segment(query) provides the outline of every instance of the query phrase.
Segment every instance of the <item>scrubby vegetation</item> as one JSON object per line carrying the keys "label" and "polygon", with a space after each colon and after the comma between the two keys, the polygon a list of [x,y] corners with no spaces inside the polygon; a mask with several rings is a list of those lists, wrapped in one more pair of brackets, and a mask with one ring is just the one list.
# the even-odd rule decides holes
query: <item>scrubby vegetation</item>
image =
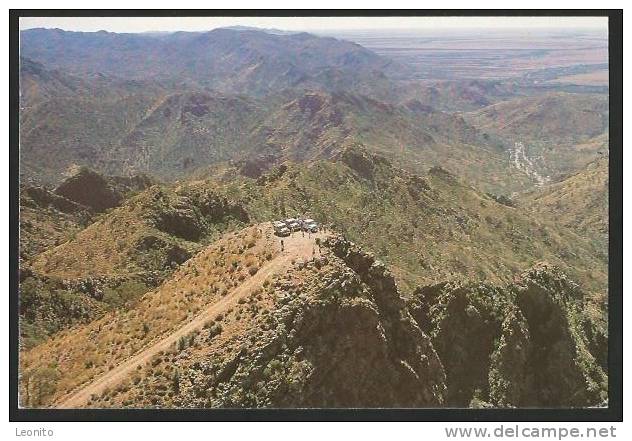
{"label": "scrubby vegetation", "polygon": [[[576,75],[606,72],[607,42],[597,36],[579,41],[556,32],[554,41],[583,60],[581,65],[549,66],[554,58],[546,51],[531,51],[528,60],[512,50],[482,49],[469,57],[438,57],[426,49],[378,53],[348,41],[300,33],[233,29],[153,35],[67,32],[59,29],[31,29],[20,32],[20,234],[19,238],[20,404],[29,407],[365,407],[578,407],[607,405],[608,171],[608,85],[569,84]],[[269,222],[298,215],[316,219],[321,230],[276,237]],[[490,47],[506,42],[495,34]]]}
{"label": "scrubby vegetation", "polygon": [[405,290],[411,290],[416,286],[453,278],[468,277],[476,280],[509,281],[527,267],[543,259],[558,265],[595,292],[604,294],[606,287],[606,264],[595,257],[598,250],[594,245],[527,212],[499,203],[493,198],[478,192],[444,169],[435,167],[424,176],[413,175],[395,167],[383,157],[373,155],[358,146],[344,151],[336,162],[325,161],[315,162],[309,167],[289,167],[278,180],[266,180],[265,184],[246,178],[222,186],[218,189],[242,204],[253,219],[264,220],[301,213],[308,213],[375,253],[392,267],[397,278]]}
{"label": "scrubby vegetation", "polygon": [[[263,265],[267,253],[277,253],[278,243],[266,240],[260,227],[251,227],[244,230],[230,234],[213,244],[180,267],[169,280],[156,289],[143,294],[132,308],[115,310],[83,327],[71,330],[63,330],[46,342],[23,354],[21,358],[21,371],[27,374],[44,366],[55,366],[57,379],[49,394],[42,396],[43,403],[48,403],[124,360],[152,341],[195,317],[204,307],[218,300],[226,292],[250,276],[247,268],[229,271],[233,262],[241,256],[248,241],[256,240],[257,246],[250,247],[244,256],[259,265]],[[178,343],[178,347],[187,348],[191,342],[185,339]],[[221,334],[221,327],[216,327],[213,332]]]}
{"label": "scrubby vegetation", "polygon": [[591,163],[584,169],[546,187],[524,194],[520,201],[524,208],[555,224],[564,226],[574,231],[580,236],[592,241],[598,246],[604,259],[607,259],[609,230],[608,219],[608,157],[603,157]]}
{"label": "scrubby vegetation", "polygon": [[599,405],[607,398],[607,379],[603,356],[605,330],[601,324],[585,316],[578,321],[578,312],[587,307],[585,294],[557,268],[540,263],[506,286],[467,282],[448,282],[417,289],[411,299],[404,302],[389,271],[373,255],[338,237],[326,241],[327,253],[311,262],[296,264],[222,314],[207,322],[203,329],[136,370],[134,383],[124,390],[111,390],[87,404],[91,407],[303,407],[406,406],[507,407],[564,405],[569,407]]}

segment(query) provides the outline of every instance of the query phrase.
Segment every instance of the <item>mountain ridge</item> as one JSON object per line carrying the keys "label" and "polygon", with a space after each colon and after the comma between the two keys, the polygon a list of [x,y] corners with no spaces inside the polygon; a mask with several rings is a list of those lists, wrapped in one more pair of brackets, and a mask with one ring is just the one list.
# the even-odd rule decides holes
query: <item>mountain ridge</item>
{"label": "mountain ridge", "polygon": [[[437,407],[468,404],[506,407],[549,404],[549,393],[564,394],[563,404],[576,405],[598,404],[605,398],[604,375],[595,357],[602,342],[572,320],[584,297],[577,287],[556,269],[542,263],[525,273],[505,290],[477,285],[470,286],[470,307],[451,300],[461,288],[442,284],[435,288],[423,288],[411,304],[401,298],[395,279],[381,262],[342,237],[325,238],[317,257],[315,238],[291,237],[285,252],[272,240],[269,227],[257,225],[232,235],[238,242],[221,240],[184,265],[171,281],[144,296],[136,308],[69,331],[26,354],[22,359],[25,376],[21,397],[31,404],[98,408],[135,406],[141,403],[146,407],[350,407],[416,406]],[[463,386],[452,375],[454,364],[442,348],[443,336],[427,326],[447,329],[444,313],[434,312],[432,324],[418,309],[419,301],[438,289],[440,298],[447,295],[447,308],[455,306],[474,321],[481,320],[490,304],[489,292],[504,299],[497,309],[509,311],[507,318],[497,317],[501,336],[484,356],[489,358],[489,385],[485,390],[465,392],[464,398],[453,397],[449,391]],[[215,290],[199,292],[199,282],[207,276],[200,263],[211,261],[208,274],[216,273],[212,261],[223,252],[221,245],[239,246],[242,240],[255,240],[251,255],[262,265],[241,280],[233,292],[218,296]],[[507,346],[508,339],[523,339],[528,360],[535,360],[542,351],[568,350],[578,344],[587,352],[576,355],[562,352],[568,371],[557,372],[565,381],[555,383],[544,375],[535,384],[541,394],[531,394],[528,374],[510,368],[524,358],[518,345]],[[173,296],[171,285],[182,286],[182,280],[188,280],[195,294],[175,293],[177,301],[184,301],[186,325],[171,315],[137,331],[129,318],[138,315],[160,317],[165,295]],[[548,325],[560,328],[562,337],[547,344],[535,333],[532,322],[543,302],[557,305]],[[109,359],[96,358],[74,348],[61,359],[57,348],[87,338],[97,347],[110,346]],[[278,274],[272,276],[267,270],[281,256],[285,263]],[[295,242],[306,244],[302,257],[292,252]],[[216,299],[206,311],[201,307],[205,298]],[[109,345],[127,334],[129,343]],[[55,375],[45,368],[60,363]],[[465,333],[460,338],[473,339],[474,335]],[[261,257],[266,249],[272,257]],[[487,382],[484,374],[477,381]],[[377,374],[382,381],[372,381]],[[584,326],[595,326],[588,320]]]}
{"label": "mountain ridge", "polygon": [[[130,34],[36,29],[21,32],[20,85],[20,269],[19,280],[20,406],[36,408],[446,408],[603,407],[608,405],[608,107],[607,87],[555,82],[578,74],[601,81],[604,71],[602,43],[580,63],[558,68],[548,50],[483,49],[468,53],[473,41],[437,38],[438,48],[427,49],[424,42],[393,35],[383,41],[364,39],[376,52],[349,41],[309,34],[240,28],[208,31]],[[317,230],[278,231],[277,220],[313,218]],[[531,40],[500,39],[525,48]],[[475,43],[496,46],[499,41],[480,38]],[[573,60],[579,52],[561,51]]]}
{"label": "mountain ridge", "polygon": [[[41,29],[22,31],[21,35],[23,55],[58,68],[71,68],[76,73],[99,72],[138,79],[148,77],[138,72],[154,71],[150,78],[168,80],[178,75],[179,81],[184,77],[203,86],[207,86],[226,92],[248,91],[256,95],[266,93],[306,81],[318,81],[318,73],[324,69],[338,68],[344,70],[388,70],[392,62],[354,43],[329,37],[319,37],[305,33],[278,35],[253,30],[239,31],[223,28],[205,32],[182,32],[156,37],[141,34],[83,33]],[[252,70],[257,71],[258,80],[250,81],[249,75]],[[406,68],[399,65],[398,72]]]}

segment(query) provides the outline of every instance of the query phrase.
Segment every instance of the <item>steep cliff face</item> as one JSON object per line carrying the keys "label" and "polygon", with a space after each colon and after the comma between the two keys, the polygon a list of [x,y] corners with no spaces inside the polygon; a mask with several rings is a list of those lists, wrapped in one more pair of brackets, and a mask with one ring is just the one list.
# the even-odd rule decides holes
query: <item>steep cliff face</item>
{"label": "steep cliff face", "polygon": [[545,263],[540,263],[524,273],[513,283],[503,287],[481,284],[446,283],[417,289],[409,303],[409,308],[421,327],[428,332],[446,370],[447,404],[457,406],[476,406],[529,407],[566,406],[575,407],[601,404],[607,398],[607,376],[605,372],[607,344],[605,327],[582,312],[585,307],[584,293],[558,269]]}
{"label": "steep cliff face", "polygon": [[461,407],[468,406],[473,397],[487,393],[487,374],[490,368],[489,354],[493,351],[496,340],[500,337],[502,319],[508,303],[502,291],[488,285],[460,285],[456,283],[444,283],[437,285],[420,288],[416,290],[409,304],[410,310],[421,327],[429,334],[446,370],[447,380],[447,404]]}
{"label": "steep cliff face", "polygon": [[444,386],[445,376],[443,367],[428,336],[418,327],[406,307],[404,301],[401,297],[392,274],[370,253],[366,253],[354,244],[339,237],[328,239],[325,245],[352,270],[367,287],[378,314],[379,327],[382,327],[388,355],[385,367],[391,366],[387,372],[379,368],[376,377],[370,380],[385,383],[391,378],[393,396],[383,402],[395,406],[433,406],[442,405],[444,401]]}
{"label": "steep cliff face", "polygon": [[516,297],[516,303],[523,314],[530,333],[531,350],[526,364],[530,373],[529,378],[532,382],[530,392],[522,397],[520,404],[525,405],[557,406],[561,405],[574,406],[596,405],[601,403],[607,398],[607,376],[605,372],[607,355],[607,330],[600,324],[591,319],[585,308],[584,293],[558,269],[547,264],[539,264],[523,274],[521,278],[513,287]]}

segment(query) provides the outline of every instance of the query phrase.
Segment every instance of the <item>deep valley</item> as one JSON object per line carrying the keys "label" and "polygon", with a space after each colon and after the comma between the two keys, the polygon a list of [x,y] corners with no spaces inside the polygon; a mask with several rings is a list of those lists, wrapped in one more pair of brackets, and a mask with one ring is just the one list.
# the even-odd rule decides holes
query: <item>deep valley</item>
{"label": "deep valley", "polygon": [[426,31],[418,34],[331,33],[327,35],[236,27],[200,32],[144,33],[82,32],[37,28],[20,31],[20,394],[21,407],[91,408],[582,407],[608,406],[608,221],[609,109],[607,81],[607,35],[574,30],[528,38],[492,32],[484,38]]}

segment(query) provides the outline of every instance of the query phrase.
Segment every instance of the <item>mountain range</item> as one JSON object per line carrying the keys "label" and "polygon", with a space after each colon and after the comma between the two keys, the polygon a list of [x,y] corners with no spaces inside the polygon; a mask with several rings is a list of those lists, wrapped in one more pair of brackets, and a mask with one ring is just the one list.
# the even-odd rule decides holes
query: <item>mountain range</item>
{"label": "mountain range", "polygon": [[140,80],[153,79],[174,84],[184,84],[206,87],[222,92],[260,95],[290,87],[332,87],[339,75],[347,79],[352,78],[359,84],[374,74],[401,74],[407,68],[351,42],[301,33],[278,35],[267,32],[221,28],[208,32],[180,32],[158,35],[109,33],[104,31],[93,33],[79,33],[45,29],[34,29],[21,32],[21,55],[75,74],[100,73],[112,76]]}
{"label": "mountain range", "polygon": [[[506,79],[428,80],[418,65],[380,55],[353,42],[305,33],[235,27],[202,32],[128,34],[35,29],[20,32],[20,401],[26,407],[201,407],[582,407],[607,405],[608,387],[608,95],[597,90],[536,83],[546,71]],[[270,222],[290,217],[311,217],[319,223],[320,230],[276,237]]]}

